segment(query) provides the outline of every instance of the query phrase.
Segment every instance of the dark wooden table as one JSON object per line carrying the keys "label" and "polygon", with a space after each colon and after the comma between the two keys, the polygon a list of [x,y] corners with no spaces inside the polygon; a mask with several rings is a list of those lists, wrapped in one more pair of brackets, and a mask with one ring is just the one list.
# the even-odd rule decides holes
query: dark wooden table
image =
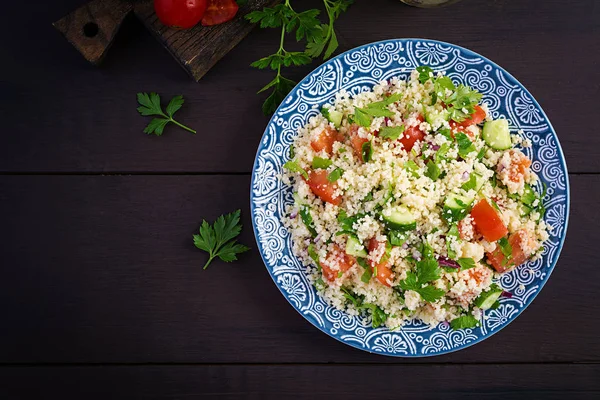
{"label": "dark wooden table", "polygon": [[[598,398],[600,394],[600,269],[598,262],[600,218],[600,146],[598,98],[600,94],[600,3],[594,0],[467,0],[445,9],[424,10],[403,6],[396,0],[359,0],[337,23],[342,50],[385,38],[424,37],[456,43],[491,58],[516,76],[539,101],[557,130],[568,162],[572,201],[569,232],[560,260],[547,286],[523,316],[486,341],[456,353],[425,359],[397,359],[368,354],[344,345],[319,332],[290,307],[274,285],[255,249],[233,264],[216,263],[202,271],[205,255],[194,248],[190,239],[201,221],[241,207],[245,227],[240,241],[255,247],[249,216],[249,179],[255,151],[268,119],[259,112],[263,98],[254,93],[271,78],[271,72],[250,69],[250,62],[276,48],[277,32],[256,29],[196,85],[136,19],[128,19],[101,68],[90,67],[49,24],[81,4],[84,0],[34,1],[5,3],[2,13],[0,52],[0,219],[2,226],[0,237],[0,399],[71,398],[75,399],[156,398],[369,398],[378,395],[387,398]],[[199,131],[196,136],[170,126],[163,137],[148,137],[141,131],[148,121],[137,114],[135,96],[138,91],[158,91],[164,98],[183,93],[187,102],[177,117]],[[315,66],[288,70],[289,78],[300,79]],[[320,1],[302,1],[301,7],[316,6]]]}

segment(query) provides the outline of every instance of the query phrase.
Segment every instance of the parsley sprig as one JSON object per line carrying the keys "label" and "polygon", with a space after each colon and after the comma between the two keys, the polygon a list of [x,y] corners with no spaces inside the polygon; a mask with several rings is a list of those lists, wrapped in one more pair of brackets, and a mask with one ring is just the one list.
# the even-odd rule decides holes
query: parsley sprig
{"label": "parsley sprig", "polygon": [[441,298],[446,292],[442,289],[437,288],[432,284],[428,283],[440,279],[442,271],[436,259],[432,257],[424,257],[421,261],[416,262],[416,268],[415,272],[409,271],[405,280],[400,281],[400,288],[403,290],[411,290],[416,292],[427,302],[434,302]]}
{"label": "parsley sprig", "polygon": [[229,214],[219,216],[212,226],[205,220],[203,220],[198,234],[193,236],[194,245],[198,248],[209,253],[209,258],[203,268],[205,270],[216,256],[225,262],[231,262],[237,260],[237,254],[245,252],[250,249],[246,246],[241,244],[234,240],[240,233],[242,228],[240,221],[240,209]]}
{"label": "parsley sprig", "polygon": [[162,111],[162,108],[160,102],[160,96],[153,92],[151,93],[137,93],[137,100],[140,105],[137,109],[140,114],[144,116],[157,116],[160,118],[153,118],[143,131],[148,134],[154,134],[158,136],[162,135],[165,126],[170,122],[194,134],[196,133],[196,131],[174,120],[173,115],[181,108],[184,103],[183,96],[180,95],[173,97],[167,106],[166,113]]}
{"label": "parsley sprig", "polygon": [[[297,83],[284,77],[281,72],[282,67],[297,66],[310,64],[313,58],[319,58],[323,53],[323,59],[329,58],[338,47],[338,43],[334,28],[334,22],[342,12],[346,10],[354,0],[323,0],[328,17],[328,24],[322,24],[318,17],[321,11],[316,8],[301,12],[296,12],[292,7],[289,0],[285,0],[284,4],[279,4],[273,7],[268,7],[249,13],[245,18],[254,23],[260,23],[261,28],[281,28],[279,47],[277,51],[252,63],[252,67],[263,69],[269,67],[277,72],[274,79],[257,92],[259,93],[272,89],[271,93],[265,101],[262,107],[264,113],[268,115],[273,113],[286,96]],[[306,46],[305,51],[287,51],[284,46],[286,35],[294,31],[297,42],[305,40]]]}

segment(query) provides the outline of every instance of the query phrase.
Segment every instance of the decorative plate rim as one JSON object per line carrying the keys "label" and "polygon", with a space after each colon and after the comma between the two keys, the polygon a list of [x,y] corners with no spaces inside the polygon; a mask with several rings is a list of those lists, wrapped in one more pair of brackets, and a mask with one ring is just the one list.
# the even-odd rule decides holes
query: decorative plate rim
{"label": "decorative plate rim", "polygon": [[[472,346],[496,334],[507,326],[522,314],[539,294],[549,279],[557,264],[565,242],[568,228],[570,213],[570,188],[569,175],[566,160],[557,134],[550,120],[536,98],[532,96],[528,89],[508,71],[493,61],[482,55],[464,47],[443,41],[423,38],[397,38],[395,39],[387,39],[369,43],[350,49],[334,57],[319,65],[304,77],[290,92],[284,99],[268,122],[258,145],[253,165],[250,187],[250,205],[252,226],[255,240],[264,265],[276,286],[291,306],[307,321],[324,334],[348,346],[373,354],[392,357],[411,358],[433,357],[452,353]],[[559,239],[557,247],[549,268],[545,269],[546,277],[540,281],[538,290],[529,297],[521,308],[505,322],[496,329],[483,335],[477,335],[476,340],[445,350],[423,354],[394,354],[378,352],[361,346],[353,341],[349,341],[329,332],[302,313],[292,302],[276,279],[275,275],[269,268],[259,239],[259,235],[254,217],[255,213],[255,206],[253,189],[255,181],[259,157],[263,142],[268,133],[268,129],[272,125],[280,110],[285,106],[286,100],[314,75],[319,69],[343,59],[347,55],[372,46],[399,42],[403,43],[416,42],[425,42],[457,49],[468,56],[477,57],[501,71],[514,81],[519,88],[526,94],[547,123],[550,135],[556,142],[557,157],[560,162],[560,166],[565,175],[565,214],[562,234]],[[401,332],[401,328],[393,332]]]}

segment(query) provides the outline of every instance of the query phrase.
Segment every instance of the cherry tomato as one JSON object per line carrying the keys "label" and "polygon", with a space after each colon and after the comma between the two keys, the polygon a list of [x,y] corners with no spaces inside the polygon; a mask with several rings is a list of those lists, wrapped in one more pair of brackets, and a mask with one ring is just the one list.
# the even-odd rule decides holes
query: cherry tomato
{"label": "cherry tomato", "polygon": [[512,234],[508,241],[512,248],[511,258],[508,262],[504,262],[505,258],[499,246],[492,252],[486,253],[487,258],[495,269],[499,272],[504,272],[514,266],[518,266],[527,260],[529,255],[524,252],[523,247],[523,241],[526,240],[526,234],[520,230]]}
{"label": "cherry tomato", "polygon": [[320,133],[318,137],[311,142],[311,147],[317,152],[324,150],[329,154],[331,154],[333,150],[333,146],[334,142],[340,139],[339,135],[337,131],[329,127],[327,127]]}
{"label": "cherry tomato", "polygon": [[355,124],[350,126],[348,133],[349,134],[351,143],[356,155],[362,160],[362,150],[363,144],[369,141],[368,139],[359,136],[358,133],[359,126]]}
{"label": "cherry tomato", "polygon": [[[382,256],[377,262],[371,258],[369,258],[369,264],[372,270],[376,270],[376,277],[378,281],[382,284],[386,286],[391,286],[388,281],[392,280],[393,273],[391,269],[389,261],[385,260],[382,260]],[[386,242],[382,241],[378,241],[374,238],[370,238],[368,245],[369,252],[376,250],[385,254],[383,249],[386,246]]]}
{"label": "cherry tomato", "polygon": [[423,122],[423,118],[420,114],[417,119],[420,123],[416,125],[406,129],[403,133],[403,137],[398,140],[403,144],[404,148],[407,152],[410,152],[414,145],[416,141],[422,141],[426,134],[419,128],[419,124]]}
{"label": "cherry tomato", "polygon": [[154,0],[154,6],[156,14],[161,22],[165,25],[174,28],[187,29],[196,25],[203,17],[207,8],[208,0]]}
{"label": "cherry tomato", "polygon": [[239,7],[235,0],[208,0],[208,6],[204,15],[201,22],[203,26],[210,26],[220,24],[228,21],[234,18],[239,8]]}
{"label": "cherry tomato", "polygon": [[[331,282],[338,278],[339,271],[340,272],[344,273],[353,266],[355,262],[355,258],[345,253],[345,252],[339,245],[335,244],[333,251],[329,252],[325,260],[320,263],[322,268],[324,278]],[[333,268],[333,265],[337,265],[338,268]]]}
{"label": "cherry tomato", "polygon": [[341,196],[336,195],[335,193],[337,190],[337,184],[334,182],[330,182],[327,178],[328,174],[326,170],[319,170],[315,171],[311,171],[309,174],[309,179],[306,181],[313,193],[324,201],[335,205],[339,205],[342,200]]}
{"label": "cherry tomato", "polygon": [[488,203],[486,199],[482,199],[473,207],[470,213],[474,221],[477,231],[481,233],[488,242],[493,242],[507,235],[508,231],[496,209],[495,209]]}

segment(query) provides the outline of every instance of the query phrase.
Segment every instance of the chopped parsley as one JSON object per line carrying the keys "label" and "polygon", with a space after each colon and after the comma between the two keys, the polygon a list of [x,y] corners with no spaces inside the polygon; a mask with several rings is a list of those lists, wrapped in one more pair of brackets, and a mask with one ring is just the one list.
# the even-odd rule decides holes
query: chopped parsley
{"label": "chopped parsley", "polygon": [[459,258],[457,261],[461,268],[461,270],[465,270],[470,269],[475,267],[475,261],[471,258]]}
{"label": "chopped parsley", "polygon": [[419,80],[421,84],[423,84],[434,77],[434,73],[433,69],[428,66],[420,66],[416,68],[416,70],[419,74]]}
{"label": "chopped parsley", "polygon": [[458,153],[460,157],[465,158],[472,152],[477,151],[474,145],[468,137],[467,135],[462,132],[455,133],[455,135],[458,145]]}
{"label": "chopped parsley", "polygon": [[355,111],[353,119],[354,122],[363,127],[369,128],[370,127],[372,122],[372,118],[371,116],[367,114],[365,110],[360,108],[355,108]]}
{"label": "chopped parsley", "polygon": [[512,247],[510,243],[506,237],[503,237],[497,241],[498,246],[500,249],[505,258],[502,263],[503,265],[507,265],[511,259],[512,257]]}
{"label": "chopped parsley", "polygon": [[314,227],[314,222],[309,207],[305,205],[301,207],[299,213],[303,222],[309,231],[311,235],[313,238],[317,236],[317,233]]}
{"label": "chopped parsley", "polygon": [[420,176],[419,172],[418,174],[419,168],[419,166],[412,160],[410,160],[404,163],[404,169],[412,174],[415,178],[419,178]]}
{"label": "chopped parsley", "polygon": [[401,246],[405,243],[408,238],[406,234],[407,233],[397,231],[395,230],[390,230],[388,234],[390,244],[393,246]]}
{"label": "chopped parsley", "polygon": [[456,318],[450,322],[450,326],[455,330],[464,329],[471,329],[476,327],[479,326],[479,322],[474,316],[470,315],[466,315]]}
{"label": "chopped parsley", "polygon": [[305,179],[309,178],[307,171],[302,168],[296,161],[290,160],[283,165],[283,169],[284,168],[292,172],[300,173]]}
{"label": "chopped parsley", "polygon": [[332,160],[326,158],[322,158],[317,156],[313,158],[312,163],[312,168],[315,169],[326,169],[333,164]]}
{"label": "chopped parsley", "polygon": [[336,181],[343,175],[344,171],[344,170],[338,167],[339,168],[336,168],[328,174],[327,178],[329,182],[334,182]]}
{"label": "chopped parsley", "polygon": [[441,298],[446,292],[442,289],[436,288],[433,284],[427,284],[440,278],[442,272],[437,261],[433,258],[428,258],[424,257],[421,261],[416,262],[416,272],[408,271],[406,279],[400,282],[401,289],[405,290],[411,290],[417,292],[425,302],[434,302]]}
{"label": "chopped parsley", "polygon": [[425,176],[429,177],[431,180],[435,181],[442,175],[442,171],[436,162],[430,161],[426,164],[427,168],[425,172]]}
{"label": "chopped parsley", "polygon": [[401,126],[391,127],[386,126],[381,128],[379,131],[379,137],[385,139],[393,140],[397,140],[404,131],[406,126],[402,125]]}
{"label": "chopped parsley", "polygon": [[357,295],[347,288],[343,287],[341,289],[345,298],[351,303],[353,304],[356,309],[361,310],[370,310],[372,319],[372,327],[377,328],[385,323],[388,317],[388,315],[378,306],[374,304],[368,303],[364,303],[364,296]]}
{"label": "chopped parsley", "polygon": [[469,177],[469,180],[462,185],[461,188],[466,191],[468,191],[476,188],[477,184],[476,174],[473,172],[472,172]]}

